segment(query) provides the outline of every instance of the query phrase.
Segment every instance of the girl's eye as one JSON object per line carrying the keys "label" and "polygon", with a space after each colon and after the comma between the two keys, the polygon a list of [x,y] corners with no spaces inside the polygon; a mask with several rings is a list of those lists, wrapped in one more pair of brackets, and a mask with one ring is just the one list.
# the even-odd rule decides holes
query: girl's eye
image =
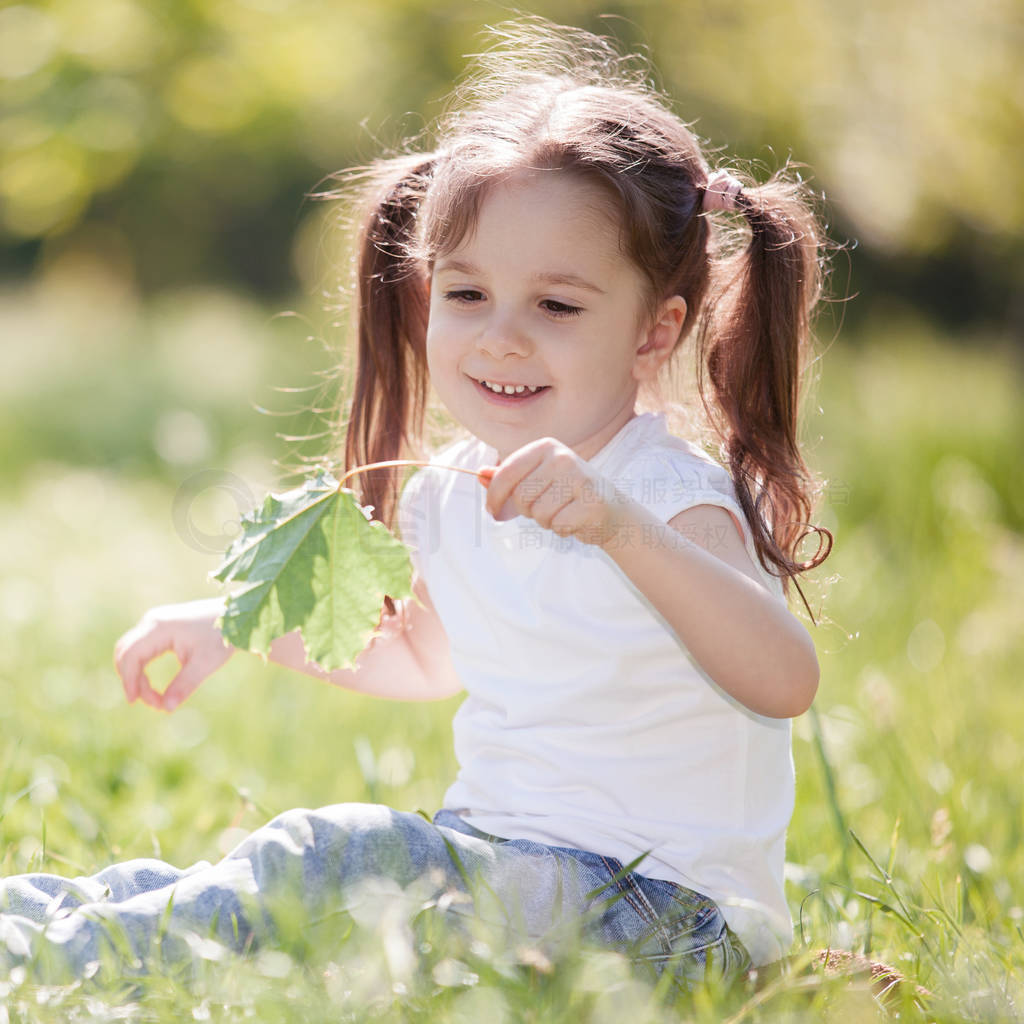
{"label": "girl's eye", "polygon": [[474,303],[482,300],[482,294],[480,291],[471,289],[450,290],[444,293],[444,297],[446,301],[461,303]]}
{"label": "girl's eye", "polygon": [[544,300],[541,305],[553,315],[561,317],[569,317],[581,315],[584,309],[554,300]]}
{"label": "girl's eye", "polygon": [[[443,293],[445,301],[465,305],[476,304],[484,301],[485,297],[480,290],[464,288],[450,290]],[[561,318],[575,317],[581,314],[584,309],[556,300],[543,300],[540,304],[543,309],[553,316]]]}

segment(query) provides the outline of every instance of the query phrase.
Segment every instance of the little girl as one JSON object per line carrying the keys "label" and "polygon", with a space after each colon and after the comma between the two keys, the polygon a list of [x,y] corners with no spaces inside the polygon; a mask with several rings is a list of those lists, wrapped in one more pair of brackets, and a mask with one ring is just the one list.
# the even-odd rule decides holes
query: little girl
{"label": "little girl", "polygon": [[[450,900],[450,913],[495,916],[536,940],[567,920],[585,921],[588,934],[680,979],[731,976],[784,955],[793,935],[783,887],[784,841],[795,797],[789,720],[809,708],[820,678],[814,645],[786,602],[790,581],[825,558],[795,561],[814,495],[797,443],[798,394],[821,277],[821,235],[798,185],[778,175],[765,184],[710,170],[690,130],[602,39],[532,20],[507,26],[440,124],[430,150],[379,161],[350,180],[367,199],[358,240],[358,363],[346,445],[348,467],[395,458],[417,449],[429,386],[468,435],[436,455],[401,491],[391,469],[361,477],[362,500],[400,530],[414,552],[415,600],[386,603],[379,629],[352,669],[328,672],[309,662],[298,632],[273,643],[272,660],[360,692],[401,699],[433,699],[468,693],[453,722],[459,772],[433,822],[381,806],[346,804],[281,814],[219,862],[179,870],[156,860],[135,860],[74,881],[39,874],[6,880],[0,918],[8,961],[30,957],[73,973],[104,956],[112,929],[144,960],[159,932],[164,957],[186,949],[189,931],[244,949],[274,941],[273,902],[294,891],[312,919],[342,905],[365,876],[384,875],[431,895],[484,888],[498,900]],[[218,600],[153,608],[116,645],[116,663],[128,698],[171,711],[232,654],[215,626],[223,604]],[[721,441],[723,466],[668,430],[664,413],[638,412],[678,349],[693,343],[704,405]],[[151,689],[143,667],[168,649],[177,653],[182,670],[162,695]],[[740,248],[726,244],[728,225],[745,224],[749,237]],[[497,469],[487,486],[449,467]]]}

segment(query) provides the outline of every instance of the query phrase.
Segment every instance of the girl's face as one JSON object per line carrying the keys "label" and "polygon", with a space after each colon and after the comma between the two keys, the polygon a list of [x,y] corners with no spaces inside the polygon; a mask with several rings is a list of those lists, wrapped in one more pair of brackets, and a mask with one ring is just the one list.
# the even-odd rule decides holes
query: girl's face
{"label": "girl's face", "polygon": [[524,444],[543,437],[554,437],[588,459],[599,451],[634,414],[638,383],[658,370],[678,336],[686,305],[680,297],[668,302],[668,312],[652,328],[645,314],[643,276],[619,249],[619,228],[609,201],[599,187],[563,172],[522,172],[488,190],[475,225],[454,251],[436,260],[431,279],[427,350],[429,374],[436,392],[454,418],[504,458]]}

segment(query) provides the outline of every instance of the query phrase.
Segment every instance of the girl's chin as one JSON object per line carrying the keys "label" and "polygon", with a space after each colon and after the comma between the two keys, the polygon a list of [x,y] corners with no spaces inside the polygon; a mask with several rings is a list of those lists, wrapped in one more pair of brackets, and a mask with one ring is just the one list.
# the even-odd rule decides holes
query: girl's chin
{"label": "girl's chin", "polygon": [[500,436],[492,434],[489,438],[485,436],[480,438],[487,446],[495,450],[497,454],[497,462],[501,463],[518,450],[543,435],[535,434],[528,435],[524,434],[520,437],[510,437],[506,433]]}

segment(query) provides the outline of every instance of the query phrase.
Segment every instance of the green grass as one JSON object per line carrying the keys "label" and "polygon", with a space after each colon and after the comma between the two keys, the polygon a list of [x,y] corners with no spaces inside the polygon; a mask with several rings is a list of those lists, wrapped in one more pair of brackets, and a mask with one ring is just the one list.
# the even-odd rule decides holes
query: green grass
{"label": "green grass", "polygon": [[[315,402],[315,392],[281,397],[269,385],[307,386],[326,361],[305,326],[218,294],[173,295],[147,309],[109,301],[99,324],[45,293],[0,298],[0,323],[18,328],[17,348],[1,352],[0,462],[3,466],[0,679],[0,872],[90,873],[121,857],[157,855],[180,865],[217,857],[243,833],[286,808],[366,799],[408,810],[435,811],[454,772],[449,723],[459,701],[407,706],[361,698],[239,654],[172,717],[123,702],[110,657],[115,640],[149,605],[214,594],[206,575],[218,561],[214,543],[187,543],[172,513],[184,486],[189,520],[207,537],[229,536],[237,510],[229,489],[187,490],[199,469],[215,468],[259,496],[296,449],[274,439],[274,431],[312,432],[315,415],[276,419],[254,413],[252,404],[295,410]],[[814,711],[796,723],[797,805],[788,845],[790,903],[800,923],[794,955],[834,946],[884,961],[933,994],[918,1007],[906,986],[900,1020],[954,1021],[1024,1020],[1024,859],[1018,668],[1024,661],[1024,480],[1017,471],[1024,428],[1021,368],[1007,350],[984,338],[942,339],[915,323],[880,325],[862,338],[839,339],[826,354],[806,433],[808,461],[832,482],[818,520],[835,533],[834,553],[805,589],[816,615],[822,683]],[[128,1020],[737,1021],[871,1021],[883,1013],[864,984],[808,972],[677,999],[633,976],[620,956],[587,948],[547,963],[538,950],[504,948],[493,937],[448,935],[428,913],[410,921],[398,914],[389,925],[341,918],[320,942],[297,923],[290,951],[204,962],[191,980],[162,972],[119,985],[42,987],[18,973],[0,988],[0,1011],[13,1021]],[[165,682],[173,669],[165,662],[153,670]]]}

